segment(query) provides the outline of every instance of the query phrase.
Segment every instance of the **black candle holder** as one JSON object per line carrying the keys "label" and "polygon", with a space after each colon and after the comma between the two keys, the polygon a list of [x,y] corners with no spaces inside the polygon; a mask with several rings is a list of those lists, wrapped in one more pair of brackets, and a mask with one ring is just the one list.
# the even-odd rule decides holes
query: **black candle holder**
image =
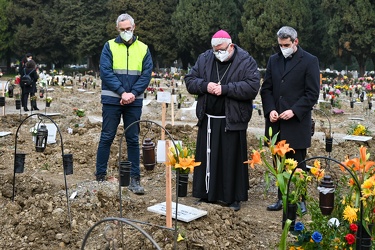
{"label": "black candle holder", "polygon": [[1,107],[5,106],[5,97],[0,97],[0,107]]}
{"label": "black candle holder", "polygon": [[120,170],[119,168],[120,174],[120,186],[124,187],[125,186],[129,186],[130,182],[130,175],[131,167],[132,163],[129,161],[121,161],[120,164]]}
{"label": "black candle holder", "polygon": [[17,99],[15,101],[16,109],[19,110],[21,109],[21,100]]}
{"label": "black candle holder", "polygon": [[24,172],[24,168],[25,160],[26,153],[19,153],[19,152],[15,154],[14,168],[14,172],[17,173],[22,173]]}
{"label": "black candle holder", "polygon": [[326,137],[325,140],[325,148],[326,152],[332,152],[332,150],[333,138],[331,137]]}
{"label": "black candle holder", "polygon": [[64,154],[63,157],[63,163],[64,173],[65,175],[69,175],[73,174],[73,155],[71,154]]}
{"label": "black candle holder", "polygon": [[42,124],[43,125],[38,126],[37,130],[35,146],[36,150],[36,152],[44,152],[45,149],[47,145],[48,134],[48,130],[46,126]]}

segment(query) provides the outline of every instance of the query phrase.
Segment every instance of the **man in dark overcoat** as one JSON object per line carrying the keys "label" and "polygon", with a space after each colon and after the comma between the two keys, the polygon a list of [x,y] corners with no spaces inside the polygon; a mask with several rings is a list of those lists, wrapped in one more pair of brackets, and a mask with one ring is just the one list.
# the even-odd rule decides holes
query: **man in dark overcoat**
{"label": "man in dark overcoat", "polygon": [[[271,56],[268,62],[263,84],[261,88],[261,95],[264,114],[266,122],[265,131],[265,135],[269,136],[269,127],[271,127],[274,135],[279,131],[278,140],[285,140],[295,152],[288,152],[286,157],[295,159],[297,162],[301,162],[305,159],[307,150],[311,145],[311,112],[319,97],[320,85],[319,81],[320,75],[318,58],[305,51],[298,45],[299,43],[296,30],[291,27],[283,26],[277,33],[278,44],[281,51]],[[282,198],[279,190],[277,202],[267,207],[268,211],[277,211],[282,209]],[[306,208],[303,201],[300,205],[302,213],[306,212]],[[306,164],[300,164],[298,166],[306,171]]]}

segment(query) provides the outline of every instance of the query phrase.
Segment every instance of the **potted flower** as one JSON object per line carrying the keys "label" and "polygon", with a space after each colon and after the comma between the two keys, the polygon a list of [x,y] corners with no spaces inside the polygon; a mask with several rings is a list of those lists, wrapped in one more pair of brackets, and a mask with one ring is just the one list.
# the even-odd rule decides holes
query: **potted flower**
{"label": "potted flower", "polygon": [[[361,146],[359,150],[359,157],[351,159],[347,158],[342,164],[348,168],[351,173],[351,177],[348,182],[350,189],[343,201],[346,206],[344,212],[344,219],[348,220],[349,223],[353,223],[357,222],[359,228],[359,232],[362,236],[366,233],[371,236],[375,227],[372,226],[375,222],[375,174],[374,176],[375,168],[375,162],[369,160],[370,155],[367,151],[366,147]],[[345,171],[345,170],[342,166],[340,170]]]}
{"label": "potted flower", "polygon": [[47,97],[46,100],[46,107],[50,107],[50,105],[53,99],[52,97]]}
{"label": "potted flower", "polygon": [[31,96],[30,99],[31,107],[36,107],[36,102],[37,98],[34,94],[34,96]]}
{"label": "potted flower", "polygon": [[8,89],[7,94],[9,98],[13,98],[15,84],[11,81],[13,80],[9,80],[8,83]]}
{"label": "potted flower", "polygon": [[167,154],[168,159],[166,164],[170,166],[178,173],[177,176],[179,188],[178,189],[178,196],[183,197],[187,195],[188,174],[193,172],[194,167],[201,165],[201,162],[195,162],[195,157],[194,153],[192,149],[187,147],[183,147],[179,142],[175,146],[171,146]]}
{"label": "potted flower", "polygon": [[368,136],[371,135],[371,131],[369,131],[368,127],[366,127],[363,125],[359,123],[352,123],[349,128],[347,132],[348,135],[364,136]]}
{"label": "potted flower", "polygon": [[74,114],[78,116],[79,117],[84,117],[85,115],[85,110],[83,109],[73,108],[73,110]]}
{"label": "potted flower", "polygon": [[[286,153],[288,152],[295,151],[286,143],[285,139],[276,143],[278,134],[272,135],[272,130],[270,127],[269,134],[269,138],[265,136],[260,138],[260,150],[253,150],[250,160],[243,162],[249,164],[253,169],[256,163],[265,167],[266,171],[265,175],[266,189],[268,190],[270,186],[270,174],[276,179],[276,185],[279,189],[282,195],[283,207],[283,228],[284,228],[286,219],[295,220],[297,209],[300,210],[300,202],[302,198],[307,196],[306,192],[307,182],[311,181],[311,178],[307,176],[306,172],[300,168],[296,168],[298,164],[294,159],[286,159]],[[264,143],[268,145],[268,151],[263,148]],[[294,226],[294,225],[293,221],[290,226],[292,231]],[[290,180],[290,185],[288,189],[288,183]],[[272,162],[268,161],[272,158]]]}
{"label": "potted flower", "polygon": [[182,105],[182,103],[184,103],[187,97],[186,96],[182,96],[181,93],[180,93],[178,97],[178,109],[180,109]]}
{"label": "potted flower", "polygon": [[[312,199],[309,203],[309,216],[300,218],[301,222],[295,222],[293,242],[286,242],[287,233],[283,235],[280,242],[283,246],[290,245],[290,248],[281,248],[284,249],[352,249],[371,250],[374,236],[375,210],[375,162],[369,160],[371,156],[367,151],[366,147],[361,146],[359,150],[359,156],[351,159],[347,157],[345,161],[338,164],[340,170],[342,170],[343,174],[338,174],[339,178],[336,182],[335,192],[339,194],[334,196],[334,207],[332,214],[328,215],[323,215],[319,209],[320,203]],[[315,175],[325,172],[320,168],[320,164],[315,163],[310,172]]]}

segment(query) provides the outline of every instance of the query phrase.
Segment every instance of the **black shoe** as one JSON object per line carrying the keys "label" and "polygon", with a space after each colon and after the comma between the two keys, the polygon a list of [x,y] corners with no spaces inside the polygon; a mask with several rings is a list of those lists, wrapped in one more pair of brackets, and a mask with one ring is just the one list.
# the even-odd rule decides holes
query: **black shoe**
{"label": "black shoe", "polygon": [[101,182],[105,181],[106,179],[106,175],[96,175],[96,181]]}
{"label": "black shoe", "polygon": [[33,110],[40,110],[36,107],[34,107]]}
{"label": "black shoe", "polygon": [[24,107],[24,111],[26,112],[30,110],[26,107]]}
{"label": "black shoe", "polygon": [[282,205],[282,200],[278,200],[277,202],[268,206],[267,209],[269,211],[278,211],[282,209],[283,203]]}
{"label": "black shoe", "polygon": [[230,208],[235,211],[239,211],[241,207],[241,206],[240,202],[237,201],[233,202],[233,203],[229,205],[229,209]]}
{"label": "black shoe", "polygon": [[144,189],[140,184],[140,178],[138,177],[131,177],[130,182],[130,186],[129,184],[128,189],[134,193],[135,194],[143,195],[144,193]]}
{"label": "black shoe", "polygon": [[300,204],[301,214],[306,214],[307,212],[307,210],[306,205],[304,201],[300,202]]}

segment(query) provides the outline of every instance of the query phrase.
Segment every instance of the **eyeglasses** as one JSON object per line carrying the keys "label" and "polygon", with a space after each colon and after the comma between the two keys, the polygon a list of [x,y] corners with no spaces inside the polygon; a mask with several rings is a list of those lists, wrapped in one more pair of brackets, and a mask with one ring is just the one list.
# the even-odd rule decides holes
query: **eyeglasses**
{"label": "eyeglasses", "polygon": [[120,28],[119,31],[122,32],[127,32],[132,31],[132,27],[130,27],[123,29],[124,28]]}
{"label": "eyeglasses", "polygon": [[228,47],[232,44],[230,42],[225,49],[220,49],[215,51],[214,49],[213,53],[216,55],[221,54],[223,54],[227,51]]}

